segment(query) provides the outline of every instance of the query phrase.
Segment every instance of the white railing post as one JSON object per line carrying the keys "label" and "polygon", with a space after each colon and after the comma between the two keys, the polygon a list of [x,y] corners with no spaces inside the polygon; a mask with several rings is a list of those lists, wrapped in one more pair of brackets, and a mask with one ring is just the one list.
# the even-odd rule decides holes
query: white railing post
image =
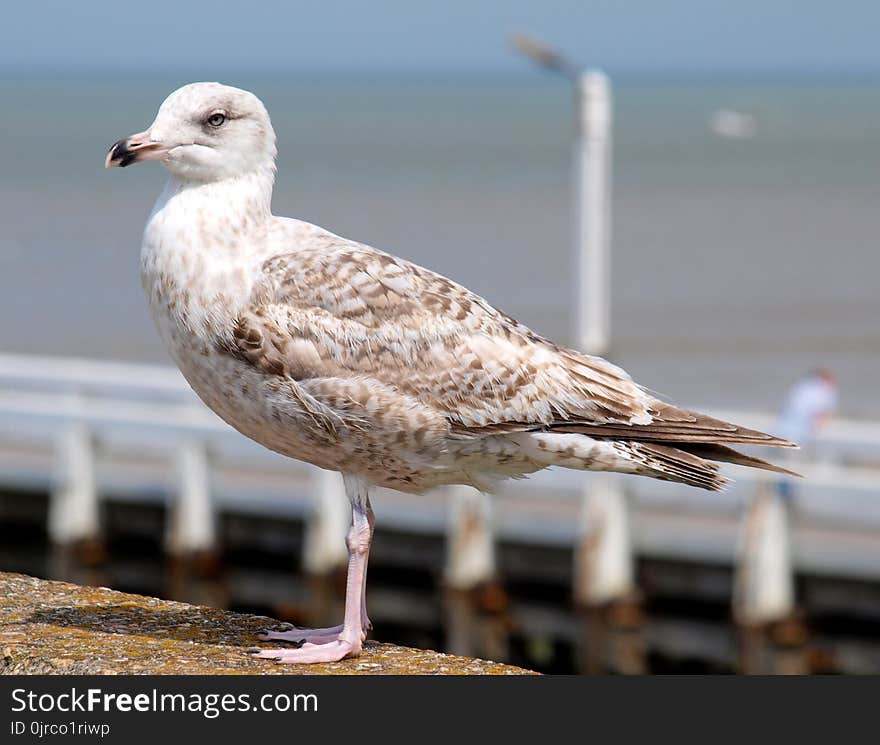
{"label": "white railing post", "polygon": [[734,615],[738,623],[748,626],[760,626],[790,618],[795,610],[794,584],[789,521],[786,505],[770,484],[759,485],[745,513],[740,532],[734,589]]}
{"label": "white railing post", "polygon": [[576,343],[583,352],[595,355],[606,355],[610,346],[611,216],[612,121],[612,96],[610,82],[605,74],[596,70],[587,70],[578,75],[575,88],[576,106],[576,134],[575,139],[573,204],[575,247],[576,306],[574,336]]}
{"label": "white railing post", "polygon": [[634,561],[627,500],[618,477],[601,475],[583,490],[580,529],[574,557],[574,598],[577,604],[583,606],[599,606],[629,597],[634,589]]}
{"label": "white railing post", "polygon": [[99,507],[95,471],[95,457],[93,436],[87,424],[75,420],[65,428],[59,437],[56,448],[56,476],[50,499],[48,517],[48,530],[51,542],[61,545],[97,539],[100,533]]}
{"label": "white railing post", "polygon": [[447,587],[458,590],[469,590],[494,579],[496,573],[494,535],[492,524],[492,504],[489,496],[473,488],[459,485],[449,487],[450,505],[447,533],[446,563],[444,577]]}
{"label": "white railing post", "polygon": [[351,510],[341,474],[331,471],[316,468],[314,472],[313,507],[306,524],[303,551],[303,565],[306,572],[311,575],[318,576],[325,575],[346,564],[348,557],[345,539],[351,520]]}
{"label": "white railing post", "polygon": [[740,673],[763,674],[787,671],[806,672],[807,664],[803,651],[807,636],[806,630],[796,617],[789,517],[786,504],[769,480],[758,484],[743,517],[738,544],[734,579],[733,612],[738,632],[738,665]]}
{"label": "white railing post", "polygon": [[644,672],[645,647],[641,632],[643,622],[639,599],[636,590],[633,545],[631,533],[628,501],[620,478],[605,474],[598,476],[583,492],[580,529],[574,553],[573,591],[574,601],[582,620],[580,627],[578,665],[583,672],[596,673],[610,670],[619,673],[639,674]]}
{"label": "white railing post", "polygon": [[447,487],[449,501],[443,593],[447,649],[456,654],[501,659],[507,657],[507,633],[504,615],[506,596],[497,581],[495,542],[491,497],[473,488],[461,485]]}
{"label": "white railing post", "polygon": [[170,518],[166,535],[166,547],[170,554],[181,556],[208,553],[216,548],[217,541],[215,512],[211,497],[210,474],[207,450],[204,441],[196,437],[188,437],[181,442],[175,456],[175,465],[177,487],[173,502],[170,506]]}

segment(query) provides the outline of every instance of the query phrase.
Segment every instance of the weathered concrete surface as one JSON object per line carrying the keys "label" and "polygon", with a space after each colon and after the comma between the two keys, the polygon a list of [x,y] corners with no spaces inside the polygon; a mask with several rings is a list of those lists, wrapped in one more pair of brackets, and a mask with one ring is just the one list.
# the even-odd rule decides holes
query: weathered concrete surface
{"label": "weathered concrete surface", "polygon": [[491,674],[530,674],[525,670],[497,663],[369,642],[361,657],[333,664],[287,665],[252,658],[246,651],[259,647],[284,646],[276,642],[259,642],[257,633],[282,625],[272,619],[116,592],[105,588],[83,587],[66,583],[46,581],[18,574],[0,573],[0,674]]}

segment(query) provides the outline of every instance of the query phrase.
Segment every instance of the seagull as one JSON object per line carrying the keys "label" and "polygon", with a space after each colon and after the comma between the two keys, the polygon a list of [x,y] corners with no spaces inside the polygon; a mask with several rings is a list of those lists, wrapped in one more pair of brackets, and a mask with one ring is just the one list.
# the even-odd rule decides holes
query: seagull
{"label": "seagull", "polygon": [[370,626],[365,600],[366,573],[374,522],[370,491],[384,486],[416,495],[439,485],[464,484],[489,492],[501,480],[520,477],[552,466],[633,474],[719,491],[726,483],[715,460],[782,472],[786,470],[733,449],[731,445],[796,447],[788,441],[662,402],[614,364],[547,340],[459,284],[432,271],[304,221],[271,214],[277,140],[266,107],[253,93],[216,82],[189,84],[168,95],[148,129],[113,143],[105,167],[159,160],[171,174],[145,225],[140,256],[141,281],[160,336],[190,385],[207,406],[238,431],[275,452],[341,473],[352,511],[344,620],[338,627],[267,632],[261,638],[295,643],[254,654],[283,663],[333,662],[360,654]]}

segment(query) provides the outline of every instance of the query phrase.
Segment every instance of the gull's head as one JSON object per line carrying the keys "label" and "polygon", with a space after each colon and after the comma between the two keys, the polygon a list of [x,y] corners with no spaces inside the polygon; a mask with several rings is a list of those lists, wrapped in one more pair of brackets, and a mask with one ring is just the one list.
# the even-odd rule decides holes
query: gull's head
{"label": "gull's head", "polygon": [[170,172],[182,179],[207,183],[273,169],[276,152],[275,136],[267,110],[259,99],[248,91],[216,83],[205,82],[189,84],[173,92],[162,104],[152,125],[147,130],[116,141],[106,157],[105,167],[122,166],[148,160],[160,160]]}

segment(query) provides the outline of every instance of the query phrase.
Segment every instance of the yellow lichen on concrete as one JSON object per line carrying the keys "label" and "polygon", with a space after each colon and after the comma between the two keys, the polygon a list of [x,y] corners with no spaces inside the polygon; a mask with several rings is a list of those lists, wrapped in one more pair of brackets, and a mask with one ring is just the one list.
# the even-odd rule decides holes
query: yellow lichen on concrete
{"label": "yellow lichen on concrete", "polygon": [[0,674],[268,674],[529,674],[525,670],[502,664],[427,651],[369,642],[360,657],[332,664],[282,665],[248,656],[248,650],[275,645],[257,640],[258,633],[281,625],[273,619],[117,592],[112,590],[42,580],[18,574],[0,573]]}

